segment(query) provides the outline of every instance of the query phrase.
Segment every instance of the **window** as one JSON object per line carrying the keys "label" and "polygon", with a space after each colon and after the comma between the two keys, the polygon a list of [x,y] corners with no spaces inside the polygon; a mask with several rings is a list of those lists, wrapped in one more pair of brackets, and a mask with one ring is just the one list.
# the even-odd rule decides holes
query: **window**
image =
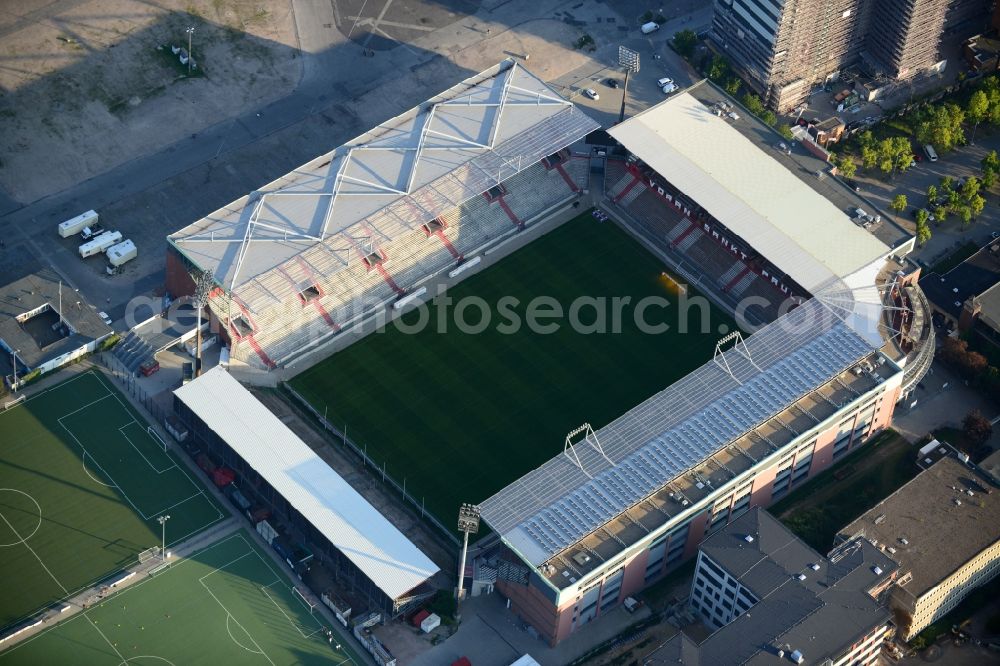
{"label": "window", "polygon": [[254,333],[254,328],[245,314],[239,314],[231,319],[231,323],[236,332],[239,337],[245,337]]}
{"label": "window", "polygon": [[322,292],[319,287],[319,286],[312,282],[306,282],[299,286],[299,290],[298,295],[303,304],[306,304],[322,296]]}
{"label": "window", "polygon": [[374,249],[373,251],[365,256],[363,260],[366,266],[370,268],[383,264],[386,260],[384,253],[378,249]]}
{"label": "window", "polygon": [[447,227],[446,223],[440,218],[435,218],[426,223],[422,227],[425,235],[429,236]]}

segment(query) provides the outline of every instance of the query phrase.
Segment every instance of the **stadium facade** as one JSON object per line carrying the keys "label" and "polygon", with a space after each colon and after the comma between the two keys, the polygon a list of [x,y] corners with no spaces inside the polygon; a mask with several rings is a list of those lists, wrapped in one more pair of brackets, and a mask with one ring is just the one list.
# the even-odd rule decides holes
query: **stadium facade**
{"label": "stadium facade", "polygon": [[195,293],[194,277],[210,273],[216,286],[209,298],[210,326],[231,348],[231,359],[262,371],[284,366],[402,300],[419,296],[420,285],[436,276],[461,273],[461,266],[490,247],[579,198],[587,188],[589,157],[572,155],[567,148],[598,127],[596,123],[511,59],[459,84],[168,237],[166,290],[175,298]]}
{"label": "stadium facade", "polygon": [[[746,339],[736,334],[727,335],[703,366],[597,431],[585,427],[580,441],[567,440],[563,452],[481,503],[482,517],[499,537],[500,545],[487,550],[474,569],[495,577],[498,590],[512,601],[512,609],[554,645],[659,578],[695,553],[701,541],[753,507],[765,507],[861,446],[888,426],[903,387],[907,355],[900,352],[899,283],[890,258],[893,252],[691,95],[684,92],[609,130],[629,153],[626,175],[607,192],[607,210],[655,251],[683,251],[699,241],[715,251],[716,268],[692,260],[691,274],[701,278],[717,268],[716,282],[735,304],[734,286],[744,284],[771,291],[769,304],[757,310],[757,319],[766,323]],[[654,185],[635,186],[652,172]],[[724,246],[719,242],[720,228],[728,237]],[[630,205],[646,196],[637,211]]]}

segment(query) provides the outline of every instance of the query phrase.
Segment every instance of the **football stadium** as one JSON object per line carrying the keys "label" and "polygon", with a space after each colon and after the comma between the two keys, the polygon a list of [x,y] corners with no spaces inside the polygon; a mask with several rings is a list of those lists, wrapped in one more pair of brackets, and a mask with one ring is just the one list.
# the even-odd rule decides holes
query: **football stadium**
{"label": "football stadium", "polygon": [[[472,592],[497,590],[511,601],[511,609],[554,645],[689,558],[701,540],[753,506],[767,506],[889,426],[895,405],[925,374],[933,357],[933,334],[915,271],[901,260],[912,243],[890,249],[687,90],[608,130],[619,146],[608,155],[585,149],[580,141],[598,125],[518,64],[506,60],[169,237],[167,287],[173,296],[191,295],[202,276],[211,275],[210,326],[232,350],[230,372],[242,380],[272,384],[285,379],[340,436],[353,443],[440,525],[450,525],[458,502],[477,503],[490,532],[478,543],[471,562]],[[508,295],[523,304],[545,296],[563,308],[582,297],[661,298],[667,311],[696,296],[707,296],[706,325],[649,332],[626,324],[615,334],[499,330],[488,325],[473,333],[419,326],[422,316],[439,322],[441,287],[453,301],[481,299],[477,324],[500,311],[491,307]],[[304,477],[263,436],[213,421],[212,403],[226,404],[232,394],[215,371],[195,381],[187,424],[202,434],[214,463],[240,467],[291,520],[320,531],[337,498],[312,484],[315,460]],[[387,527],[384,534],[356,543],[327,531],[328,553],[345,561],[359,606],[394,617],[425,596],[436,569]],[[422,574],[403,583],[368,565],[384,546],[405,548]],[[360,501],[342,521],[361,532],[367,510]]]}

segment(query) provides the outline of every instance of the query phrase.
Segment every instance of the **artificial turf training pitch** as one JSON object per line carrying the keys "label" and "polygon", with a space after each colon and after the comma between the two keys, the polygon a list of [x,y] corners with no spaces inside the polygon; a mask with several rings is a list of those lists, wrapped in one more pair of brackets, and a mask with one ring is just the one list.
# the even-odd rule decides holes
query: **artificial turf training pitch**
{"label": "artificial turf training pitch", "polygon": [[97,582],[127,566],[136,564],[138,553],[161,544],[161,530],[156,517],[168,513],[171,517],[166,526],[167,545],[181,541],[223,518],[219,507],[173,456],[165,452],[161,441],[147,431],[148,425],[102,374],[93,371],[75,376],[0,413],[0,591],[0,627],[6,627]]}
{"label": "artificial turf training pitch", "polygon": [[[586,421],[599,428],[709,360],[722,331],[735,331],[735,322],[721,310],[710,305],[710,326],[702,333],[699,316],[690,316],[688,333],[678,331],[677,296],[662,273],[665,265],[611,222],[599,222],[586,212],[448,291],[455,304],[465,297],[479,297],[491,304],[493,324],[477,335],[460,332],[449,315],[446,334],[431,325],[418,334],[406,334],[395,324],[370,335],[297,376],[291,384],[335,425],[348,427],[348,436],[400,483],[446,525],[453,523],[460,502],[479,502],[562,451],[566,434]],[[537,296],[554,297],[566,311],[576,297],[631,297],[633,306],[645,296],[665,297],[672,306],[646,310],[645,321],[669,324],[670,330],[657,334],[643,333],[636,324],[631,307],[623,311],[621,333],[576,333],[564,319],[555,334],[536,334],[524,326],[511,335],[499,331],[498,300],[506,295],[518,298],[521,305],[513,309],[524,319],[527,303]],[[580,319],[586,324],[598,321],[593,309],[583,308]],[[480,319],[476,308],[470,308],[464,320],[473,324]],[[420,313],[412,312],[402,317],[404,325],[416,323]],[[439,308],[430,306],[430,322],[438,322]]]}
{"label": "artificial turf training pitch", "polygon": [[291,584],[244,533],[236,533],[103,600],[99,603],[0,654],[0,666],[51,664],[80,664],[117,666],[123,664],[175,665],[190,664],[332,664],[364,663],[327,640],[322,616],[293,593]]}

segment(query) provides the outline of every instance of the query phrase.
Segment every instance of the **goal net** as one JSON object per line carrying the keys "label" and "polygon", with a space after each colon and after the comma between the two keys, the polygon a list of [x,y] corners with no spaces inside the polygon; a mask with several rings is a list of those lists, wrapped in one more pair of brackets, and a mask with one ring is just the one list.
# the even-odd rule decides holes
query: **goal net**
{"label": "goal net", "polygon": [[311,615],[314,613],[316,606],[317,605],[309,601],[295,585],[291,586],[292,595],[302,602],[309,610]]}
{"label": "goal net", "polygon": [[147,426],[147,434],[161,445],[165,453],[167,450],[167,443],[163,440],[152,426]]}

